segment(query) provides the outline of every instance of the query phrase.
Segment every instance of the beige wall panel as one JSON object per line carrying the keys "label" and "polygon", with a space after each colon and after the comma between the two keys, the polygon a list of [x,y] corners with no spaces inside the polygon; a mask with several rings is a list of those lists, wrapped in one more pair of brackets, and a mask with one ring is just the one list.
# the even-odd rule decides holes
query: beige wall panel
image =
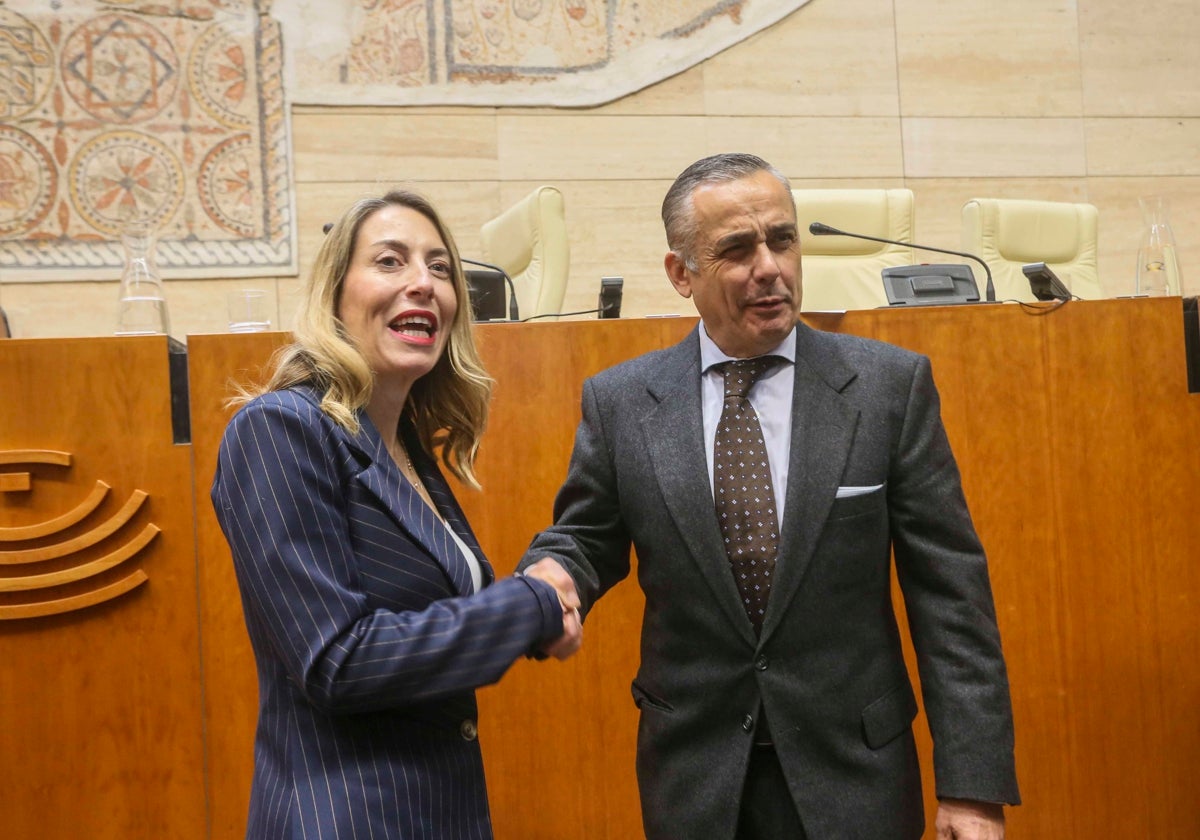
{"label": "beige wall panel", "polygon": [[793,189],[828,189],[832,188],[861,189],[877,189],[906,188],[908,184],[905,179],[898,177],[891,178],[877,177],[855,178],[856,177],[828,178],[798,177],[789,176],[789,180]]}
{"label": "beige wall panel", "polygon": [[[72,337],[112,335],[116,327],[119,285],[115,278],[110,282],[3,283],[0,305],[4,307],[14,338]],[[168,297],[174,281],[166,281]]]}
{"label": "beige wall panel", "polygon": [[1082,121],[1075,119],[991,119],[905,118],[903,122],[903,150],[906,176],[910,178],[1033,177],[1072,177],[1085,175],[1085,154]]}
{"label": "beige wall panel", "polygon": [[[110,282],[81,282],[5,284],[0,302],[7,314],[15,338],[75,337],[112,335],[115,330],[120,285],[114,280]],[[228,293],[236,289],[262,289],[268,293],[268,312],[273,324],[279,323],[278,287],[288,278],[238,278],[240,279],[164,280],[171,335],[183,341],[188,334],[226,332],[228,327]]]}
{"label": "beige wall panel", "polygon": [[702,63],[667,79],[610,103],[592,109],[592,113],[607,115],[683,115],[699,113],[703,110],[705,78]]}
{"label": "beige wall panel", "polygon": [[706,121],[702,117],[668,116],[606,116],[572,112],[559,112],[554,115],[516,115],[505,112],[497,118],[500,180],[522,180],[549,183],[567,180],[673,178],[687,165],[710,151],[705,144]]}
{"label": "beige wall panel", "polygon": [[899,121],[890,117],[834,118],[772,117],[712,118],[707,125],[709,151],[744,151],[760,155],[778,167],[790,178],[822,178],[854,176],[861,178],[897,178],[903,175]]}
{"label": "beige wall panel", "polygon": [[593,107],[572,109],[556,108],[507,108],[499,112],[509,116],[550,116],[568,114],[577,114],[615,116],[646,116],[699,114],[703,111],[705,78],[702,63],[673,76],[611,102]]}
{"label": "beige wall panel", "polygon": [[980,0],[947,3],[942,0],[903,0],[896,4],[896,31],[899,66],[901,111],[907,116],[1077,116],[1081,114],[1077,21],[1074,3],[1039,0],[1011,0],[1003,4]]}
{"label": "beige wall panel", "polygon": [[772,27],[703,63],[705,114],[721,114],[865,116],[895,116],[899,114],[892,4],[889,0],[814,0]]}
{"label": "beige wall panel", "polygon": [[1094,201],[1101,209],[1101,234],[1099,242],[1099,259],[1105,284],[1116,284],[1118,294],[1131,294],[1133,290],[1136,256],[1143,229],[1143,222],[1138,201],[1139,196],[1160,195],[1167,199],[1171,226],[1178,246],[1177,256],[1185,295],[1200,295],[1200,178],[1089,178],[1089,189]]}
{"label": "beige wall panel", "polygon": [[368,105],[355,105],[333,106],[309,104],[293,104],[290,109],[293,116],[327,116],[334,112],[340,116],[394,116],[399,110],[408,115],[441,116],[451,115],[479,117],[484,116],[494,117],[500,110],[496,107],[478,105],[424,105],[402,106]]}
{"label": "beige wall panel", "polygon": [[1131,4],[1122,0],[1079,0],[1082,79],[1084,113],[1090,116],[1200,116],[1200,50],[1195,49],[1200,36],[1200,5],[1193,0],[1169,0]]}
{"label": "beige wall panel", "polygon": [[237,290],[256,289],[266,292],[266,311],[273,329],[290,327],[281,321],[278,288],[281,282],[289,282],[290,278],[240,278],[227,280],[178,280],[168,281],[167,292],[173,335],[183,341],[188,335],[208,333],[227,333],[230,320],[229,295]]}
{"label": "beige wall panel", "polygon": [[[1200,175],[1200,117],[1187,118],[1112,118],[1086,119],[1084,125],[1087,141],[1088,173],[1093,176],[1138,175]],[[1200,75],[1196,76],[1194,86],[1200,89]]]}
{"label": "beige wall panel", "polygon": [[478,115],[424,108],[421,113],[410,113],[402,109],[380,110],[371,112],[294,113],[292,124],[295,178],[299,182],[334,181],[358,181],[389,184],[399,180],[416,177],[447,180],[496,179],[496,118],[490,109],[482,109]]}

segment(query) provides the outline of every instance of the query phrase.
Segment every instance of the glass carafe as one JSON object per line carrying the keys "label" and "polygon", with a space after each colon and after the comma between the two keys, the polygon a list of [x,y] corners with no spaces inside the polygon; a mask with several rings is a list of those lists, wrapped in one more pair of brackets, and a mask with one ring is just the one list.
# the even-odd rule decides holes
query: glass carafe
{"label": "glass carafe", "polygon": [[121,240],[125,253],[125,261],[120,283],[120,293],[116,335],[169,334],[169,319],[162,280],[155,262],[155,231],[151,222],[133,221],[126,224],[121,232]]}
{"label": "glass carafe", "polygon": [[1168,216],[1168,205],[1166,199],[1160,196],[1147,196],[1139,199],[1143,220],[1143,232],[1137,256],[1135,294],[1156,296],[1181,295],[1181,281],[1176,251],[1176,243]]}

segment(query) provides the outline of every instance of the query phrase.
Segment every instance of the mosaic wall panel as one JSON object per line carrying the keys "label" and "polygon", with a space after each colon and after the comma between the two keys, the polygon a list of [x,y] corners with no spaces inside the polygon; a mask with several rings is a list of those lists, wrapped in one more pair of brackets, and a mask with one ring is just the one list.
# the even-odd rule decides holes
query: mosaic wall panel
{"label": "mosaic wall panel", "polygon": [[289,47],[288,86],[292,101],[319,104],[444,104],[581,106],[611,101],[680,72],[787,16],[807,0],[675,0],[671,2],[634,2],[630,0],[274,0],[274,15],[283,22]]}
{"label": "mosaic wall panel", "polygon": [[295,273],[294,199],[291,187],[289,136],[282,81],[280,28],[266,13],[269,0],[175,0],[112,2],[7,2],[0,3],[0,280],[114,279],[123,261],[118,234],[132,219],[150,220],[158,231],[158,266],[167,277],[227,277]]}

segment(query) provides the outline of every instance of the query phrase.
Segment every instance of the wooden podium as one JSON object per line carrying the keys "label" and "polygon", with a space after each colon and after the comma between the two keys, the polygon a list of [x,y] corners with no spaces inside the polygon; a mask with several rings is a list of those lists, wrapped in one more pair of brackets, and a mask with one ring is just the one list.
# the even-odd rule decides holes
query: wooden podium
{"label": "wooden podium", "polygon": [[[1200,802],[1193,783],[1200,768],[1200,668],[1200,556],[1191,533],[1200,508],[1200,395],[1188,395],[1180,299],[1073,302],[1054,311],[998,306],[881,310],[804,317],[817,328],[877,338],[929,354],[972,511],[988,555],[1016,713],[1018,771],[1025,805],[1009,811],[1009,837],[1200,837]],[[253,379],[286,334],[192,336],[188,348],[191,443],[173,443],[166,339],[0,340],[0,836],[16,838],[240,838],[244,831],[257,699],[254,669],[229,556],[207,499],[231,381]],[[631,578],[603,599],[588,619],[582,653],[567,663],[520,661],[498,685],[481,690],[481,732],[496,834],[502,840],[573,837],[624,840],[641,835],[634,766],[636,713],[628,688],[638,662],[641,595]],[[681,339],[695,318],[480,325],[476,331],[497,387],[478,470],[485,492],[457,491],[498,574],[510,572],[534,532],[545,526],[569,457],[583,378],[614,363]],[[930,824],[934,806],[930,746],[922,718],[918,724]]]}

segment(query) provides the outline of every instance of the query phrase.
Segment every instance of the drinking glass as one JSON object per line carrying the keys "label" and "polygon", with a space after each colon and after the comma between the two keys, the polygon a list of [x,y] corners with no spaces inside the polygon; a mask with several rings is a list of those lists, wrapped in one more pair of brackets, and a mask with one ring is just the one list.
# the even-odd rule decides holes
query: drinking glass
{"label": "drinking glass", "polygon": [[228,311],[229,331],[237,333],[269,331],[272,326],[268,313],[268,300],[266,291],[258,289],[237,289],[228,294]]}

